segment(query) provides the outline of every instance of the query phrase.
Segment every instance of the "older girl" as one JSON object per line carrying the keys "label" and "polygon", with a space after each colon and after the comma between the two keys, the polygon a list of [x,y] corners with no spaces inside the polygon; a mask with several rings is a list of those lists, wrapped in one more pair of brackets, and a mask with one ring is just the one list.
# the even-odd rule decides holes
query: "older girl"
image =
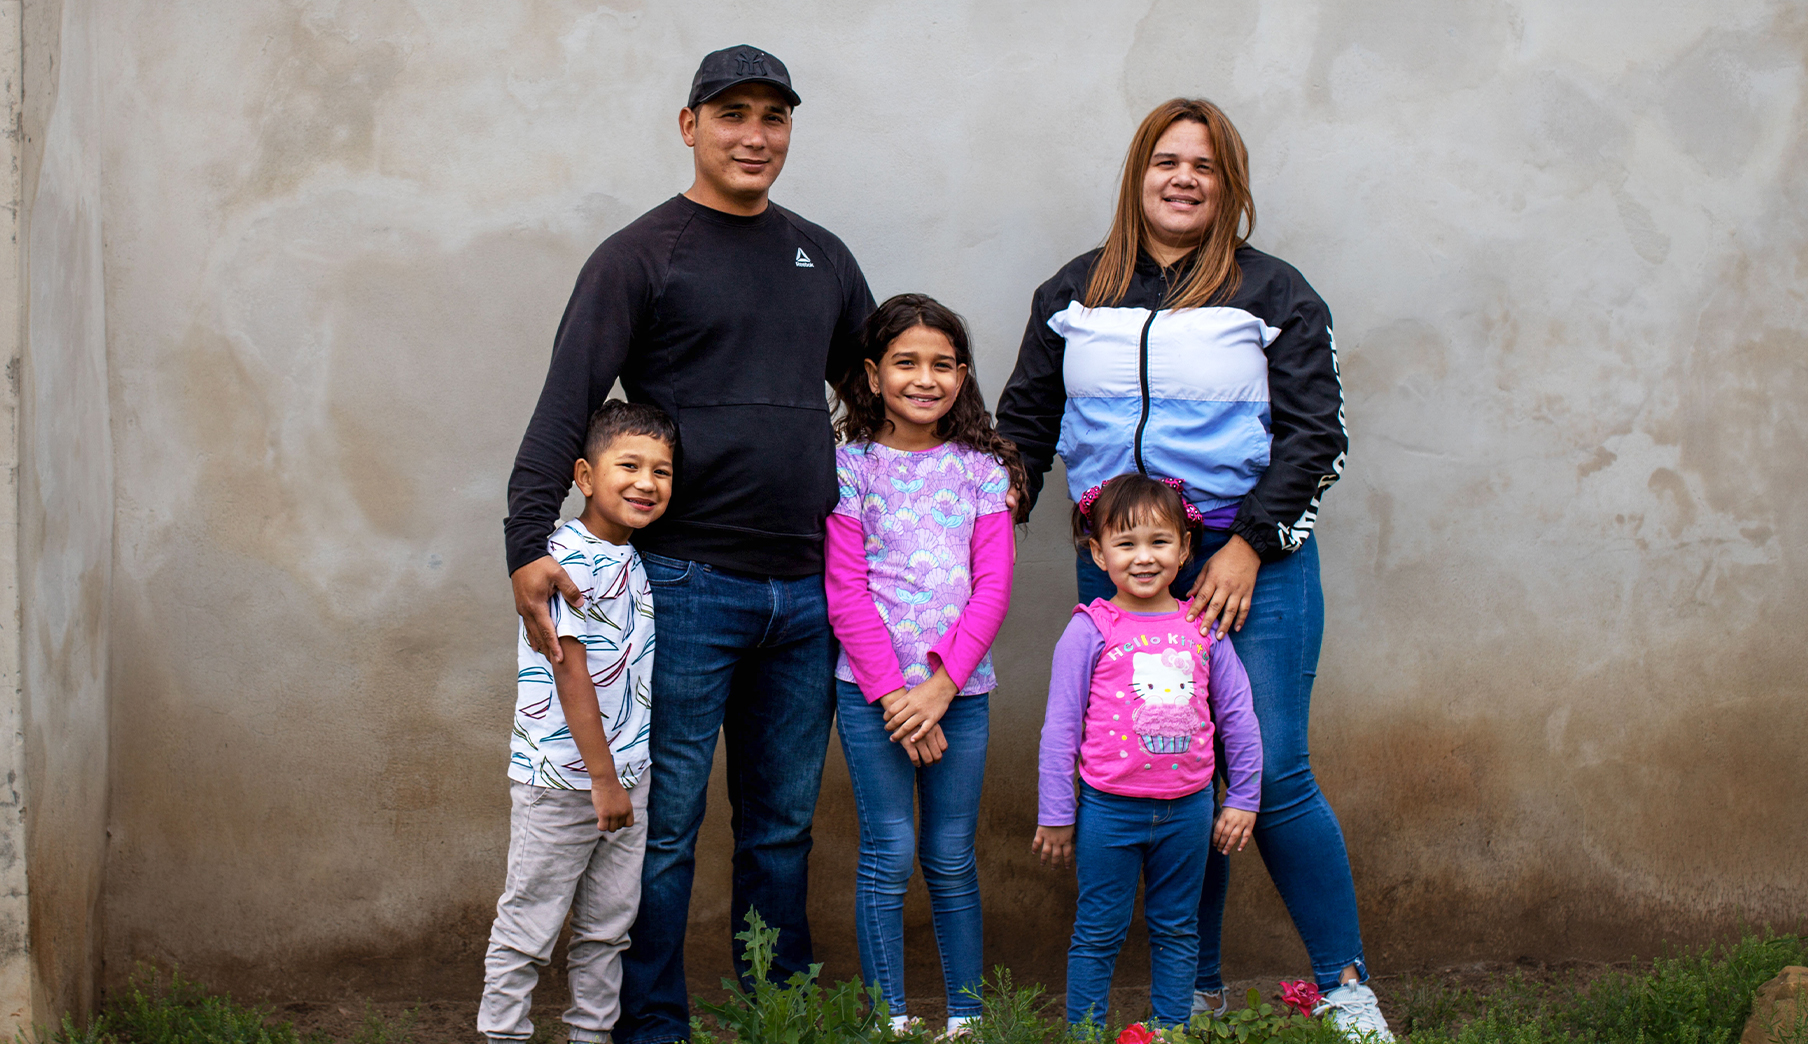
{"label": "older girl", "polygon": [[865,981],[878,984],[896,1026],[904,1026],[905,1008],[902,906],[915,861],[921,865],[942,960],[950,1035],[960,1033],[980,1014],[981,918],[975,839],[988,736],[988,697],[995,684],[989,650],[1009,604],[1014,541],[1006,499],[1022,474],[1016,451],[995,433],[974,379],[968,333],[957,315],[929,297],[905,293],[882,303],[861,329],[862,363],[836,385],[844,444],[837,452],[839,502],[828,520],[825,581],[830,619],[843,648],[838,671],[837,725],[853,784],[861,839],[855,891],[857,937]]}

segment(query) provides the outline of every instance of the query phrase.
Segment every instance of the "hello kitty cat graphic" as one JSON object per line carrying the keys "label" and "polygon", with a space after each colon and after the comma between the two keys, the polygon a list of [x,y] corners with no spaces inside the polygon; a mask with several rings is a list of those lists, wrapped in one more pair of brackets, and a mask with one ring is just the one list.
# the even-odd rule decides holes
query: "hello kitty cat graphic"
{"label": "hello kitty cat graphic", "polygon": [[1181,753],[1189,749],[1193,733],[1203,724],[1193,705],[1195,687],[1193,654],[1190,650],[1169,648],[1157,653],[1134,653],[1132,665],[1132,690],[1143,702],[1131,714],[1132,725],[1145,750],[1153,754]]}

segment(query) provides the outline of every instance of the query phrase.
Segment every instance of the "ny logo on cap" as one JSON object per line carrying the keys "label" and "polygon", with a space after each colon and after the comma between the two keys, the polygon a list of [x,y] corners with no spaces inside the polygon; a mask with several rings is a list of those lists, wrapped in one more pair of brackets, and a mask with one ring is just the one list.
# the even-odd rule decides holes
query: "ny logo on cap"
{"label": "ny logo on cap", "polygon": [[766,76],[771,75],[765,66],[766,56],[760,51],[743,51],[736,54],[737,70],[737,75],[746,76]]}

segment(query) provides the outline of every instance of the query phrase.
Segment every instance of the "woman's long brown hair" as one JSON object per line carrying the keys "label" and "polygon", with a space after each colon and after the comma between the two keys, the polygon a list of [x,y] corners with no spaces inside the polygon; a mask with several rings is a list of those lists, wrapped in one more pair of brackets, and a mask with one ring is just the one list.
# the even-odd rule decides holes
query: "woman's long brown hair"
{"label": "woman's long brown hair", "polygon": [[[1027,475],[1015,444],[997,433],[976,380],[969,335],[959,315],[925,294],[901,294],[888,299],[868,317],[860,332],[860,358],[878,365],[892,341],[911,328],[923,326],[946,335],[954,350],[957,364],[967,366],[967,375],[951,409],[938,421],[937,436],[996,459],[1008,472],[1011,487],[1017,498],[1016,521],[1026,521],[1028,510]],[[881,397],[872,391],[865,367],[856,360],[833,385],[836,404],[841,414],[836,426],[839,435],[846,443],[871,442],[890,425]]]}
{"label": "woman's long brown hair", "polygon": [[1200,307],[1230,297],[1241,284],[1241,272],[1235,261],[1235,250],[1246,242],[1255,225],[1255,209],[1249,186],[1247,152],[1241,137],[1222,110],[1209,100],[1174,98],[1156,107],[1139,125],[1126,156],[1113,224],[1090,276],[1084,303],[1088,308],[1112,305],[1121,301],[1129,289],[1139,250],[1145,247],[1149,234],[1141,200],[1142,184],[1158,140],[1175,122],[1186,120],[1203,124],[1212,148],[1217,206],[1203,242],[1194,251],[1184,278],[1162,305],[1174,308]]}

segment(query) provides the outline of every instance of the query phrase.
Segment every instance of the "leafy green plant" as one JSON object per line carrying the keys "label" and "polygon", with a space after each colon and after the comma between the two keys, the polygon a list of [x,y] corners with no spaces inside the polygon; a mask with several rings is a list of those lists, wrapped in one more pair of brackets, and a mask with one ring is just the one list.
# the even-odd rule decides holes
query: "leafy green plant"
{"label": "leafy green plant", "polygon": [[779,984],[769,977],[779,929],[768,927],[756,911],[750,909],[746,917],[747,928],[734,937],[744,944],[744,957],[752,972],[751,990],[732,978],[721,980],[730,997],[722,1004],[699,1003],[699,1008],[741,1044],[883,1044],[902,1039],[890,1031],[887,1009],[877,986],[845,981],[826,988],[817,983],[822,966],[816,963]]}
{"label": "leafy green plant", "polygon": [[1129,1025],[1115,1039],[1115,1044],[1347,1044],[1347,1038],[1327,1020],[1296,1012],[1286,1007],[1278,1008],[1262,999],[1258,990],[1249,989],[1244,1007],[1219,1017],[1199,1014],[1187,1027],[1171,1026],[1153,1029],[1141,1023]]}
{"label": "leafy green plant", "polygon": [[319,1036],[303,1040],[288,1022],[272,1022],[270,1009],[241,1006],[228,998],[212,994],[174,970],[166,981],[154,968],[141,968],[131,979],[126,994],[115,999],[84,1029],[79,1029],[66,1017],[60,1030],[45,1038],[40,1038],[37,1044],[330,1044]]}
{"label": "leafy green plant", "polygon": [[414,1029],[418,1016],[415,1009],[404,1010],[393,1020],[387,1019],[378,1012],[372,1004],[366,1002],[363,1023],[349,1044],[416,1044]]}
{"label": "leafy green plant", "polygon": [[1344,1036],[1325,1020],[1301,1014],[1286,1008],[1278,1009],[1261,999],[1260,992],[1252,988],[1247,993],[1246,1006],[1215,1019],[1204,1016],[1195,1018],[1189,1030],[1207,1043],[1235,1041],[1239,1044],[1264,1044],[1286,1042],[1290,1044],[1316,1044],[1321,1041],[1342,1042]]}
{"label": "leafy green plant", "polygon": [[1753,992],[1787,965],[1808,962],[1808,940],[1794,936],[1778,936],[1767,931],[1761,935],[1748,934],[1736,942],[1652,961],[1649,971],[1606,976],[1581,993],[1573,1012],[1562,1013],[1556,1021],[1565,1029],[1592,1034],[1601,1041],[1639,1041],[1643,1044],[1723,1044],[1737,1040],[1751,1011]]}
{"label": "leafy green plant", "polygon": [[992,979],[981,993],[982,1014],[979,1020],[969,1026],[971,1044],[1049,1044],[1066,1036],[1058,1023],[1049,1017],[1053,1003],[1040,984],[1024,987],[1016,986],[1008,969],[998,965],[994,970]]}
{"label": "leafy green plant", "polygon": [[289,1023],[269,1024],[270,1010],[239,1005],[229,998],[212,994],[174,970],[166,983],[154,970],[144,969],[134,976],[127,994],[106,1011],[107,1030],[130,1044],[301,1044],[298,1035]]}
{"label": "leafy green plant", "polygon": [[1787,965],[1808,963],[1808,939],[1765,932],[1722,945],[1658,959],[1642,969],[1610,973],[1588,984],[1535,985],[1518,976],[1453,1013],[1442,1026],[1435,1023],[1435,1004],[1422,1000],[1408,1009],[1412,1044],[1731,1044],[1739,1039],[1756,989]]}
{"label": "leafy green plant", "polygon": [[47,1033],[41,1026],[34,1032],[27,1032],[14,1037],[14,1044],[118,1044],[117,1038],[106,1032],[104,1017],[98,1017],[85,1029],[77,1028],[72,1016],[66,1014],[63,1018],[60,1029],[52,1029]]}

